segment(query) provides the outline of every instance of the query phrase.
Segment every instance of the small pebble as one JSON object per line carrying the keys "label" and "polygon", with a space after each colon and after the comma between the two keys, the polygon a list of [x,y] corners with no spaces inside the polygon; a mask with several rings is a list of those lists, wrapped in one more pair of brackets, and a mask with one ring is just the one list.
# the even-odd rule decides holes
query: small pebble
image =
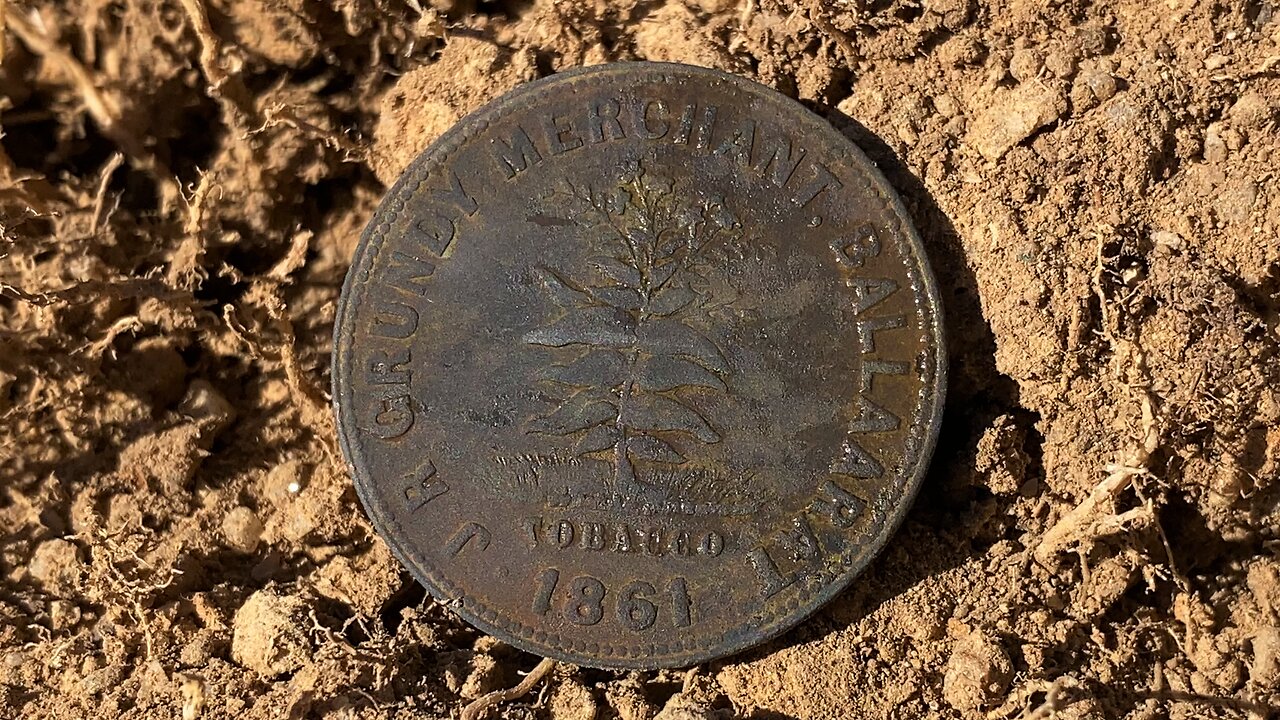
{"label": "small pebble", "polygon": [[27,571],[47,592],[60,597],[69,597],[79,593],[83,565],[80,560],[77,546],[72,542],[61,539],[53,539],[42,542],[37,546],[27,567]]}
{"label": "small pebble", "polygon": [[599,706],[591,691],[579,682],[572,679],[567,679],[554,687],[550,694],[549,703],[552,717],[562,720],[595,720],[599,714]]}
{"label": "small pebble", "polygon": [[938,113],[944,117],[949,118],[956,116],[959,111],[959,107],[954,97],[948,94],[943,93],[933,98],[933,104]]}
{"label": "small pebble", "polygon": [[1014,51],[1009,64],[1009,73],[1019,82],[1026,82],[1036,78],[1044,66],[1044,62],[1040,52],[1033,48],[1022,48]]}
{"label": "small pebble", "polygon": [[995,639],[981,630],[974,630],[966,637],[957,642],[947,662],[943,680],[943,697],[950,705],[958,710],[975,711],[989,704],[1004,692],[1012,676],[1012,665],[1007,653]]}
{"label": "small pebble", "polygon": [[1115,78],[1108,73],[1100,71],[1096,71],[1089,74],[1086,81],[1094,96],[1100,101],[1106,101],[1115,95],[1117,91],[1117,83]]}
{"label": "small pebble", "polygon": [[1029,83],[1000,94],[987,106],[982,114],[970,125],[967,140],[989,161],[999,160],[1009,149],[1021,142],[1041,128],[1057,120],[1066,109],[1066,99],[1053,89],[1039,84]]}
{"label": "small pebble", "polygon": [[1059,79],[1068,79],[1073,76],[1077,68],[1077,59],[1074,54],[1064,48],[1060,48],[1049,53],[1044,60],[1044,68]]}
{"label": "small pebble", "polygon": [[235,407],[207,380],[200,378],[191,382],[179,406],[183,413],[208,429],[210,437],[216,436],[228,428],[236,419]]}
{"label": "small pebble", "polygon": [[235,661],[265,677],[275,677],[298,670],[312,659],[312,647],[306,630],[309,622],[306,602],[294,596],[280,596],[269,588],[253,593],[236,613],[233,623],[232,656]]}
{"label": "small pebble", "polygon": [[1206,161],[1214,163],[1219,163],[1225,161],[1227,157],[1227,146],[1221,136],[1221,125],[1218,123],[1211,123],[1207,129],[1204,141],[1203,155]]}
{"label": "small pebble", "polygon": [[243,506],[238,506],[229,511],[223,520],[221,527],[224,542],[231,549],[248,554],[254,553],[258,548],[264,528],[262,523],[251,509]]}

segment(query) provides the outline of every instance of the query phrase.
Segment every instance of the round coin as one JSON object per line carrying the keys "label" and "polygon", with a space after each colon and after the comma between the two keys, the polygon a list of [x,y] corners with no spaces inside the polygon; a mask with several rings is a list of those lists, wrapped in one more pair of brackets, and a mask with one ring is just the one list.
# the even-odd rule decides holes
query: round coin
{"label": "round coin", "polygon": [[333,391],[341,444],[367,515],[398,557],[430,593],[478,628],[532,653],[598,668],[686,667],[739,651],[788,630],[851,583],[893,533],[916,492],[933,446],[942,406],[945,362],[938,295],[919,239],[896,195],[862,152],[823,120],[770,88],[715,71],[673,64],[622,63],[566,72],[522,86],[464,119],[417,158],[389,191],[363,235],[343,290],[335,334]]}

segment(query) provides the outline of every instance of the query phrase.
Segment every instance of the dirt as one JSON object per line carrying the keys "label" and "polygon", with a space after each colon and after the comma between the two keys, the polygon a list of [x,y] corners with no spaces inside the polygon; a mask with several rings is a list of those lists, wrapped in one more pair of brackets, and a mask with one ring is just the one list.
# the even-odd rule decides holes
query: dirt
{"label": "dirt", "polygon": [[785,5],[773,0],[431,0],[71,0],[4,3],[0,105],[0,718],[428,718],[457,716],[474,698],[516,685],[539,660],[468,629],[406,577],[364,520],[337,454],[326,396],[334,302],[359,231],[398,170],[461,115],[518,83],[581,64],[638,59],[689,61],[758,79],[830,118],[875,159],[907,202],[940,277],[951,335],[951,389],[938,454],[909,519],[867,575],[813,619],[767,647],[687,672],[615,673],[558,666],[530,694],[490,706],[485,717],[634,720],[712,718],[1264,718],[1280,705],[1280,149],[1280,6],[1272,0],[863,0]]}

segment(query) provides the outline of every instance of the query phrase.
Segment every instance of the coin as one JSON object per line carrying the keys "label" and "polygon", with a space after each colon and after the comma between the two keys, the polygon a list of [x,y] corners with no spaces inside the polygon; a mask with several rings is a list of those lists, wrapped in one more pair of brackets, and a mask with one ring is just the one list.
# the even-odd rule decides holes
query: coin
{"label": "coin", "polygon": [[582,665],[609,668],[683,667],[733,653],[785,632],[850,584],[887,541],[912,501],[931,453],[942,405],[945,362],[938,295],[919,239],[897,197],[863,153],[822,119],[769,88],[716,71],[672,64],[622,63],[566,72],[522,86],[465,118],[415,160],[385,197],[362,237],[342,293],[335,334],[333,391],[341,444],[367,515],[396,555],[430,593],[478,628],[529,652]]}

